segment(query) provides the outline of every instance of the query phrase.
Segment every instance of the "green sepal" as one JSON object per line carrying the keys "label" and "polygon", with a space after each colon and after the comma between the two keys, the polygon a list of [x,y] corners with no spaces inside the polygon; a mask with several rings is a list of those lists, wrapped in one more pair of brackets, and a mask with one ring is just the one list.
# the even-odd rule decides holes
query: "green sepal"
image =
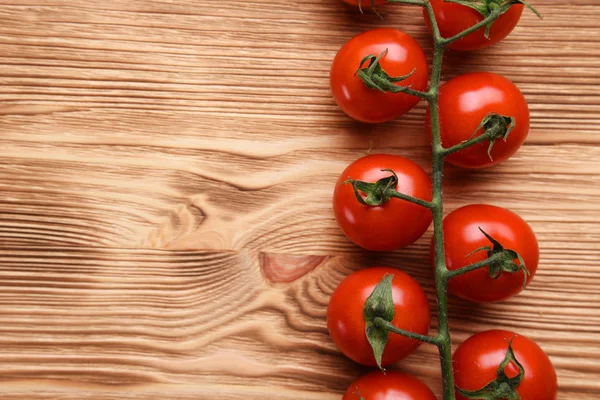
{"label": "green sepal", "polygon": [[[361,61],[358,69],[356,73],[360,79],[364,82],[367,87],[383,92],[396,93],[404,92],[411,87],[409,86],[401,86],[394,84],[403,81],[407,79],[417,71],[415,69],[408,74],[396,77],[391,76],[382,68],[380,63],[381,59],[387,55],[388,48],[377,56],[371,54],[364,57]],[[362,66],[367,62],[369,63],[367,67]]]}
{"label": "green sepal", "polygon": [[[377,12],[376,7],[375,0],[370,0],[370,4],[371,8],[376,15],[382,19],[384,18]],[[363,14],[364,12],[362,6],[362,4],[363,0],[358,0],[358,5],[360,13]]]}
{"label": "green sepal", "polygon": [[457,4],[465,6],[473,9],[485,17],[489,15],[488,9],[485,3],[485,1],[479,0],[480,1],[464,0],[445,0],[445,2],[448,2]]}
{"label": "green sepal", "polygon": [[[497,13],[498,17],[509,11],[512,6],[518,4],[522,4],[533,12],[541,19],[543,18],[541,14],[525,0],[445,0],[443,1],[462,5],[468,7],[476,11],[485,18],[489,17],[493,13]],[[492,26],[497,19],[486,25],[484,35],[488,40]]]}
{"label": "green sepal", "polygon": [[481,136],[487,136],[489,141],[488,152],[488,157],[493,160],[491,153],[497,139],[501,139],[506,142],[510,133],[511,133],[516,126],[516,118],[509,116],[505,116],[495,113],[490,113],[485,117],[484,117],[469,139],[469,140],[476,136],[480,130],[485,129]]}
{"label": "green sepal", "polygon": [[483,246],[467,254],[465,257],[469,257],[479,252],[484,251],[488,252],[492,251],[492,248],[489,246]]}
{"label": "green sepal", "polygon": [[386,274],[378,284],[365,302],[364,311],[364,318],[366,326],[365,332],[368,340],[372,348],[376,362],[379,368],[383,370],[382,365],[382,358],[389,336],[389,332],[385,329],[380,327],[375,324],[375,319],[379,317],[388,322],[392,322],[394,318],[395,312],[392,290],[392,285],[393,275]]}
{"label": "green sepal", "polygon": [[[382,171],[391,173],[393,175],[381,179],[376,182],[372,183],[362,181],[358,181],[351,178],[341,183],[344,184],[352,184],[357,199],[361,204],[371,206],[379,206],[388,202],[392,197],[391,193],[393,192],[398,184],[398,178],[395,172],[389,169],[383,169]],[[360,194],[362,193],[366,194],[365,198]]]}
{"label": "green sepal", "polygon": [[[491,400],[520,400],[521,398],[517,391],[517,389],[523,380],[525,375],[525,370],[516,357],[512,345],[514,338],[510,340],[506,355],[504,359],[497,369],[496,379],[488,384],[483,388],[475,391],[467,391],[456,386],[457,392],[462,396],[468,399]],[[512,362],[519,368],[519,374],[513,378],[509,378],[504,370]]]}
{"label": "green sepal", "polygon": [[489,276],[493,279],[498,279],[500,276],[502,272],[502,265],[500,264],[493,264],[489,266]]}
{"label": "green sepal", "polygon": [[513,0],[511,5],[516,4],[522,4],[534,13],[539,19],[543,19],[543,17],[540,12],[539,12],[525,0]]}
{"label": "green sepal", "polygon": [[[482,234],[491,242],[492,247],[487,246],[479,248],[468,254],[466,258],[476,253],[483,251],[487,251],[487,257],[489,258],[499,253],[503,254],[503,257],[499,260],[489,265],[488,270],[490,278],[494,279],[498,279],[503,272],[514,274],[522,270],[524,275],[523,289],[525,288],[527,283],[527,279],[530,274],[521,255],[516,251],[509,249],[505,249],[503,245],[486,232],[480,227],[478,227]],[[519,264],[513,262],[516,258],[519,262]]]}

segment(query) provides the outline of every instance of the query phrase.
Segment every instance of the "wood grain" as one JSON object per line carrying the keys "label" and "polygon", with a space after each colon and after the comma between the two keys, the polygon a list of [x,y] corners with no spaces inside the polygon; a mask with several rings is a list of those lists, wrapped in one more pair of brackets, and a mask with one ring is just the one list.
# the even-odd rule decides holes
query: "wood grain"
{"label": "wood grain", "polygon": [[[217,3],[156,0],[1,0],[0,5],[0,361],[0,399],[265,399],[338,399],[351,380],[365,371],[340,355],[326,333],[325,310],[329,295],[341,279],[356,268],[379,264],[401,267],[421,282],[434,301],[428,261],[429,233],[412,247],[392,254],[367,254],[347,242],[334,223],[330,202],[333,184],[346,164],[369,151],[407,155],[427,168],[430,164],[423,128],[424,105],[395,122],[371,127],[349,121],[336,107],[328,90],[328,69],[335,52],[350,36],[374,26],[394,26],[410,32],[428,52],[432,49],[419,10],[402,6],[383,6],[384,20],[355,12],[338,1],[224,0]],[[600,112],[600,32],[596,0],[536,0],[544,21],[527,12],[513,34],[502,44],[473,55],[449,54],[444,72],[445,80],[466,71],[489,70],[514,79],[530,102],[533,128],[527,143],[512,160],[488,171],[468,172],[448,167],[445,187],[447,211],[468,203],[485,202],[511,208],[530,222],[538,236],[543,256],[539,273],[529,290],[509,302],[481,307],[453,299],[451,309],[454,345],[478,331],[495,327],[511,328],[536,340],[551,357],[559,374],[560,400],[600,399],[600,224]],[[439,394],[440,386],[435,350],[424,346],[397,366],[420,376]]]}

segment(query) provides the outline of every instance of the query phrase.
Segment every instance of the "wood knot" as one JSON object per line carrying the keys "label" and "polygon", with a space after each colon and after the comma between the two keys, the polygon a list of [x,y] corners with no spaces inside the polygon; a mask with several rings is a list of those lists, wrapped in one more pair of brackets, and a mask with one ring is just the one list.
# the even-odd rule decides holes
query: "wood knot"
{"label": "wood knot", "polygon": [[268,253],[260,253],[260,262],[261,268],[266,279],[273,283],[290,283],[300,278],[313,270],[326,260],[327,256],[295,255]]}

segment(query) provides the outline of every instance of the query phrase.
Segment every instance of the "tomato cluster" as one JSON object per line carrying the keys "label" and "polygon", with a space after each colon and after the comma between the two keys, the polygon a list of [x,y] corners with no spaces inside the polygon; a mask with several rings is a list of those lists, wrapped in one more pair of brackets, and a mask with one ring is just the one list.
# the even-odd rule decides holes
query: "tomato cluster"
{"label": "tomato cluster", "polygon": [[[449,80],[434,94],[427,92],[428,68],[423,50],[411,36],[398,30],[387,28],[370,30],[354,37],[341,47],[332,64],[330,78],[332,95],[339,106],[348,116],[365,123],[386,123],[413,109],[422,97],[437,96],[440,138],[446,160],[455,166],[470,169],[491,167],[505,161],[515,154],[528,136],[530,119],[528,105],[522,93],[510,80],[489,72],[470,73]],[[436,205],[432,199],[432,182],[425,170],[415,162],[399,155],[375,154],[357,159],[345,169],[336,183],[333,200],[334,215],[343,233],[358,246],[371,251],[394,251],[415,243],[429,228]],[[504,301],[516,295],[530,283],[538,269],[539,247],[533,230],[520,216],[504,208],[483,204],[472,204],[452,211],[443,221],[444,250],[449,292],[466,300],[483,303]],[[373,300],[378,287],[387,279],[391,295],[388,324],[427,339],[431,319],[429,303],[422,287],[406,273],[390,267],[373,267],[354,272],[342,281],[331,296],[327,312],[327,326],[333,341],[348,358],[367,366],[394,364],[416,350],[421,342],[390,331],[378,358],[372,340],[374,324],[367,310],[383,310],[380,298]],[[496,330],[476,334],[459,346],[453,357],[457,399],[477,398],[484,391],[494,391],[497,400],[502,390],[512,390],[510,399],[518,395],[523,400],[556,400],[556,375],[549,359],[534,342],[513,332]],[[343,400],[432,400],[436,397],[425,384],[415,377],[395,371],[378,372],[359,377],[344,394]],[[467,51],[485,48],[502,40],[516,27],[524,7],[515,1],[491,25],[469,33],[448,45],[452,50]],[[451,38],[483,20],[486,12],[465,5],[443,0],[429,0],[442,37]],[[429,109],[425,119],[425,134],[432,135],[432,117]],[[372,5],[370,0],[342,0],[351,5]],[[435,243],[431,242],[431,264],[436,270],[436,254]],[[481,0],[491,10],[503,2],[495,0]],[[426,24],[432,29],[429,16],[425,11]],[[378,0],[373,5],[386,3]]]}

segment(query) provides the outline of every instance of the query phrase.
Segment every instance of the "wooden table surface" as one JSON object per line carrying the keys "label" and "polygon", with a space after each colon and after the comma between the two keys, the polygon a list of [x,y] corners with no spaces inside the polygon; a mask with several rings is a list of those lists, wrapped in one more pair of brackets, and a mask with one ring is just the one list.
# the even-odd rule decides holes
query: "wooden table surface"
{"label": "wooden table surface", "polygon": [[[343,276],[360,267],[381,263],[404,269],[420,281],[434,300],[427,255],[430,233],[409,248],[393,254],[367,254],[349,243],[337,229],[330,206],[334,182],[346,164],[370,151],[405,155],[430,168],[427,143],[423,133],[424,105],[394,123],[372,126],[354,123],[338,110],[328,91],[328,69],[337,49],[354,34],[375,26],[396,26],[413,34],[429,54],[432,47],[419,10],[405,6],[384,6],[385,20],[358,14],[335,0],[211,0],[1,0],[0,11],[0,399],[338,399],[351,380],[364,371],[339,354],[326,332],[325,313],[329,295]],[[451,314],[455,345],[476,332],[494,327],[513,329],[536,340],[549,354],[559,374],[560,400],[600,399],[600,174],[600,33],[597,0],[530,0],[546,17],[541,22],[527,11],[515,32],[503,44],[476,54],[452,54],[446,59],[445,79],[467,71],[490,70],[514,79],[531,104],[532,128],[527,144],[513,159],[489,171],[469,172],[447,168],[445,188],[447,211],[468,203],[485,202],[511,208],[531,223],[540,241],[542,257],[539,273],[528,291],[506,303],[482,306],[452,300]],[[421,376],[439,395],[440,387],[436,350],[424,346],[397,367]]]}

